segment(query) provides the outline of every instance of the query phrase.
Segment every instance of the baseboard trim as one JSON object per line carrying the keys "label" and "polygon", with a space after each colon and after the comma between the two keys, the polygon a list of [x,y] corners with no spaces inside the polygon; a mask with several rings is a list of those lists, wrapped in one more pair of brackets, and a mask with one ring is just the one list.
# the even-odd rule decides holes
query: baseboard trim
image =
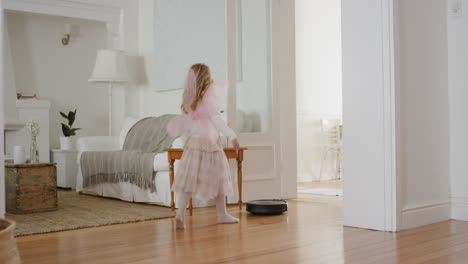
{"label": "baseboard trim", "polygon": [[455,220],[468,221],[468,198],[462,197],[452,197],[452,203],[451,218]]}
{"label": "baseboard trim", "polygon": [[442,221],[449,220],[451,217],[451,203],[448,201],[444,202],[432,203],[404,208],[402,211],[401,225],[402,229],[406,229],[413,228]]}

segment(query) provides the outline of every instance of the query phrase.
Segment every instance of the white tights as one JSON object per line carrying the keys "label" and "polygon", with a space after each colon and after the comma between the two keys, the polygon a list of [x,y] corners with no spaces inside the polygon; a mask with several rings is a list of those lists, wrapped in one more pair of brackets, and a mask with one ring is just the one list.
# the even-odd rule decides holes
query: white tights
{"label": "white tights", "polygon": [[[176,215],[176,229],[185,229],[185,215],[187,206],[190,200],[191,194],[189,193],[179,193],[177,201],[178,201],[178,209]],[[230,215],[229,215],[226,209],[225,196],[224,194],[219,194],[215,199],[216,206],[217,212],[217,217],[218,223],[236,223],[240,220]]]}

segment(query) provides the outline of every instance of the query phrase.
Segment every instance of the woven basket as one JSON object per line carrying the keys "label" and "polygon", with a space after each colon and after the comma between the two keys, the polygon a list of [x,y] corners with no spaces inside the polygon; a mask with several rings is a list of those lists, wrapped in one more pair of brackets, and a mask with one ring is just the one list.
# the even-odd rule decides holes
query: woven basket
{"label": "woven basket", "polygon": [[17,249],[15,237],[14,238],[15,223],[12,221],[4,219],[0,219],[0,263],[5,264],[17,264],[21,263],[20,257]]}

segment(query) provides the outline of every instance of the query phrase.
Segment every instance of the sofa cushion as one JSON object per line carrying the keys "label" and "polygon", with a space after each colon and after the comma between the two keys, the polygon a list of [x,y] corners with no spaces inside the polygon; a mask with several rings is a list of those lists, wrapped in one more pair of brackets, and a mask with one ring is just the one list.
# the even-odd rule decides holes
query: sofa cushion
{"label": "sofa cushion", "polygon": [[163,152],[165,153],[160,153],[155,156],[154,161],[154,171],[169,171],[169,165],[167,152]]}

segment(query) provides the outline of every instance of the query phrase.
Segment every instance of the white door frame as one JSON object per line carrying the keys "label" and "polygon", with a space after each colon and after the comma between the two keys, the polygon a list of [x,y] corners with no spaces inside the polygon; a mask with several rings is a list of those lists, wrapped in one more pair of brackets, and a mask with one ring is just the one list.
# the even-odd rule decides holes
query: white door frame
{"label": "white door frame", "polygon": [[384,149],[385,161],[385,172],[384,176],[385,180],[385,216],[384,231],[399,231],[400,223],[399,181],[397,167],[397,129],[396,112],[398,108],[396,102],[397,74],[396,54],[395,47],[397,42],[395,32],[397,28],[394,24],[398,21],[397,12],[397,4],[398,0],[382,0],[382,39],[383,47],[382,51],[383,65],[383,84],[384,98],[383,102],[384,114],[384,133],[385,145]]}
{"label": "white door frame", "polygon": [[2,62],[0,66],[0,102],[2,102],[2,107],[0,107],[0,169],[0,218],[4,218],[5,210],[5,181],[4,159],[4,110],[3,108],[4,92],[3,59],[3,42],[4,34],[3,36],[4,24],[4,18],[3,1],[0,1],[0,61]]}
{"label": "white door frame", "polygon": [[344,159],[344,225],[349,226],[387,231],[398,231],[400,227],[400,189],[397,168],[397,133],[396,112],[398,108],[396,104],[395,93],[398,82],[396,58],[397,58],[395,24],[398,20],[397,13],[397,0],[342,0],[343,72],[343,95]]}
{"label": "white door frame", "polygon": [[275,40],[278,46],[277,55],[278,60],[277,67],[275,72],[278,76],[277,82],[280,88],[278,92],[279,114],[279,121],[280,125],[279,134],[279,162],[280,160],[279,173],[281,176],[281,196],[287,198],[297,198],[297,128],[296,115],[297,111],[296,106],[296,72],[295,27],[295,5],[294,1],[280,0],[277,14],[277,19],[276,23],[279,33]]}

